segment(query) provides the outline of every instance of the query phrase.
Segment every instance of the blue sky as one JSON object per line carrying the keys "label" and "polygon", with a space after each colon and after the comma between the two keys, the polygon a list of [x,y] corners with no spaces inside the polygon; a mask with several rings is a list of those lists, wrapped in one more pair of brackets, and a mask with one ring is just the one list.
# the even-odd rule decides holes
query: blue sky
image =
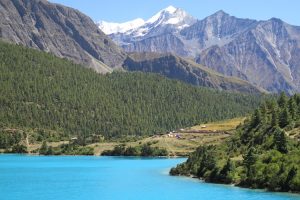
{"label": "blue sky", "polygon": [[149,18],[160,10],[170,5],[184,9],[193,16],[199,19],[203,19],[205,17],[214,13],[219,10],[223,10],[231,15],[238,17],[264,20],[274,17],[279,18],[291,24],[300,26],[300,0],[84,0],[49,0],[51,1],[75,8],[90,16],[95,21],[104,20],[114,22],[125,22],[139,17],[145,19]]}

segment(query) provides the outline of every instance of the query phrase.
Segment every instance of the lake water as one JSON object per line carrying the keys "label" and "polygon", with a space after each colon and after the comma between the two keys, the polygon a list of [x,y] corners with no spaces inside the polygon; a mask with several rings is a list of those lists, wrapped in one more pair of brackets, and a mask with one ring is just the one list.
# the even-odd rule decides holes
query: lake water
{"label": "lake water", "polygon": [[238,200],[293,200],[300,199],[300,195],[275,193],[266,192],[255,190],[243,189],[231,186],[202,183],[198,180],[184,177],[173,177],[168,175],[169,168],[183,161],[186,159],[149,159],[133,158],[111,157],[66,156],[49,157],[41,156],[9,155],[0,155],[0,200],[149,200],[195,200],[219,200],[223,199]]}

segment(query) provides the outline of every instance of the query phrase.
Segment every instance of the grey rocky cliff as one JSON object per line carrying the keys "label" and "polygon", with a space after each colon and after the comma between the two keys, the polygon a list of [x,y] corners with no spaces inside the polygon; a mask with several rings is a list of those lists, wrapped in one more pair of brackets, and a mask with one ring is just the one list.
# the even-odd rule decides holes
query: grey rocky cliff
{"label": "grey rocky cliff", "polygon": [[103,73],[112,71],[112,68],[119,68],[127,55],[103,33],[91,19],[77,10],[60,5],[51,3],[45,0],[0,0],[0,38],[4,40],[52,53],[57,56],[70,59],[77,63],[80,63],[97,71]]}
{"label": "grey rocky cliff", "polygon": [[127,45],[122,45],[122,48],[127,52],[153,52],[166,53],[168,53],[166,52],[178,54],[176,55],[188,56],[188,51],[185,50],[185,44],[177,37],[173,34],[169,33],[171,34],[164,34],[153,37],[147,38],[140,41],[135,41]]}
{"label": "grey rocky cliff", "polygon": [[285,91],[289,93],[300,92],[300,61],[300,28],[298,27],[289,25],[278,19],[273,19],[266,21],[259,21],[255,26],[248,29],[237,36],[229,42],[223,45],[216,45],[203,50],[196,59],[197,62],[205,65],[221,73],[226,75],[239,77],[267,90],[273,92]]}

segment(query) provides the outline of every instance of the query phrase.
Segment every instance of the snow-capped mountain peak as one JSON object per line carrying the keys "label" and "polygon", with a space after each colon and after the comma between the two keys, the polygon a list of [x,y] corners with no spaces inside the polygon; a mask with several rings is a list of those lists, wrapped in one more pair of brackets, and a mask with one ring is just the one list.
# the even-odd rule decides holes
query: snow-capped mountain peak
{"label": "snow-capped mountain peak", "polygon": [[185,11],[184,10],[179,8],[175,8],[174,6],[170,6],[160,11],[148,20],[146,21],[146,25],[150,26],[155,27],[162,25],[173,25],[175,28],[180,29],[192,25],[196,20]]}
{"label": "snow-capped mountain peak", "polygon": [[168,7],[160,11],[152,17],[146,21],[140,18],[128,22],[122,23],[113,23],[102,21],[98,22],[99,27],[104,33],[109,34],[121,34],[130,35],[133,37],[138,37],[146,35],[151,31],[153,34],[153,29],[160,27],[168,26],[172,26],[172,31],[180,30],[191,25],[197,21],[186,12],[180,8],[176,8],[173,6],[168,6]]}
{"label": "snow-capped mountain peak", "polygon": [[101,30],[106,34],[120,33],[124,33],[130,30],[135,29],[139,27],[144,25],[145,23],[144,19],[138,18],[124,23],[117,23],[102,21],[98,22],[98,25]]}
{"label": "snow-capped mountain peak", "polygon": [[171,5],[166,8],[164,10],[168,12],[173,13],[178,9]]}
{"label": "snow-capped mountain peak", "polygon": [[158,20],[166,15],[171,15],[175,13],[177,9],[178,8],[176,8],[172,6],[168,6],[168,7],[160,11],[152,17],[146,21],[148,22],[146,23],[154,23]]}

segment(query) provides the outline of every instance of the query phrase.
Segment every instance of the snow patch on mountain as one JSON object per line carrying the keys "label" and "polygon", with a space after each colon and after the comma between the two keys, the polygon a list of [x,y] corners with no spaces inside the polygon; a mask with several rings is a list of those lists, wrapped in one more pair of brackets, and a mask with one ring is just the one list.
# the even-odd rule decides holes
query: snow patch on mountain
{"label": "snow patch on mountain", "polygon": [[102,21],[98,22],[98,25],[101,30],[106,34],[119,33],[124,33],[129,31],[130,30],[135,29],[144,25],[145,23],[144,19],[138,18],[137,19],[123,23],[117,23]]}

